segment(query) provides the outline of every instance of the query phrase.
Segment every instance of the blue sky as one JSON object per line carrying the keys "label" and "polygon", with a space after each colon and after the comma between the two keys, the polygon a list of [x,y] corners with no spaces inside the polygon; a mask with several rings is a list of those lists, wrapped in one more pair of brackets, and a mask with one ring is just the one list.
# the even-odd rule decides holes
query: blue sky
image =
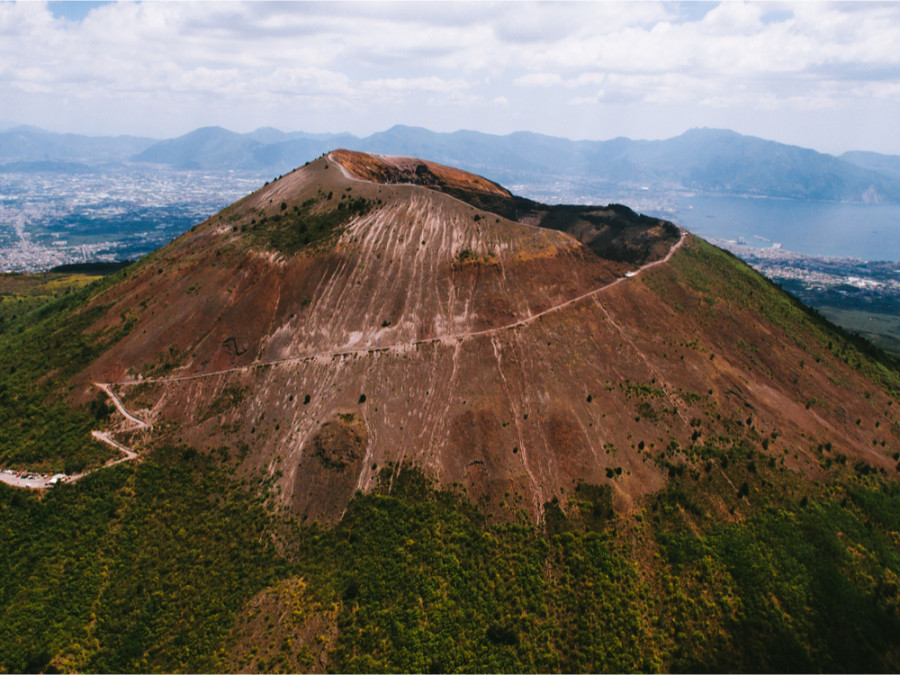
{"label": "blue sky", "polygon": [[698,126],[722,127],[833,153],[861,149],[900,154],[900,3],[697,3],[617,2],[535,3],[168,2],[114,3],[0,2],[0,86],[5,96],[0,118],[61,131],[170,137],[204,125],[219,125],[241,132],[268,125],[287,130],[368,134],[401,123],[443,131],[471,129],[500,134],[523,130],[579,139],[666,138]]}

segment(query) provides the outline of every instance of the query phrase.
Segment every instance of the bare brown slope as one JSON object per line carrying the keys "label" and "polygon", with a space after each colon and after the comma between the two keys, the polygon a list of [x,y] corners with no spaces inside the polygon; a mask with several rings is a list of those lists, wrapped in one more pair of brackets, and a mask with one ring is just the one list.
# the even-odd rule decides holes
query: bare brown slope
{"label": "bare brown slope", "polygon": [[[898,428],[887,392],[856,365],[825,346],[829,332],[787,303],[784,316],[776,312],[787,300],[752,271],[702,243],[690,241],[670,259],[624,279],[628,266],[601,259],[564,233],[521,225],[424,186],[376,183],[358,179],[325,157],[248,197],[157,254],[109,294],[108,322],[134,320],[134,330],[93,365],[83,378],[116,381],[128,407],[153,420],[156,438],[190,443],[236,460],[245,473],[272,477],[283,505],[308,518],[337,518],[356,489],[370,489],[380,469],[413,464],[493,508],[524,507],[536,516],[553,496],[565,500],[579,481],[612,485],[620,509],[663,485],[669,472],[681,467],[727,485],[740,476],[713,459],[738,453],[747,465],[759,461],[817,476],[824,448],[879,468],[891,467]],[[365,200],[330,237],[289,255],[265,245],[291,213],[323,214]]]}
{"label": "bare brown slope", "polygon": [[[679,268],[698,255],[693,245],[668,265],[646,272],[646,279],[633,279],[521,327],[392,350],[315,357],[212,376],[148,385],[156,419],[175,424],[173,437],[207,447],[245,448],[244,469],[275,476],[284,503],[306,517],[335,518],[356,489],[371,488],[380,467],[416,464],[447,484],[460,483],[474,500],[484,500],[493,507],[520,505],[538,514],[547,499],[566,496],[579,481],[613,485],[619,508],[627,508],[635,497],[663,486],[669,467],[685,463],[717,480],[728,480],[735,467],[703,468],[708,458],[737,446],[812,477],[819,475],[821,445],[831,444],[836,452],[884,468],[892,467],[897,425],[888,397],[852,367],[835,359],[819,344],[813,356],[803,338],[814,338],[813,326],[774,326],[734,296],[706,305],[705,296],[689,286]],[[134,406],[143,401],[132,386],[124,388]]]}
{"label": "bare brown slope", "polygon": [[508,190],[482,177],[462,170],[415,158],[377,155],[339,149],[330,153],[329,157],[355,177],[366,181],[384,184],[403,183],[418,185],[450,191],[461,190],[478,192],[506,197],[512,196]]}
{"label": "bare brown slope", "polygon": [[[384,185],[348,178],[329,158],[324,158],[255,193],[157,253],[110,295],[115,298],[109,321],[120,321],[129,315],[136,323],[135,329],[91,368],[91,378],[118,380],[137,374],[189,375],[308,354],[373,348],[476,331],[515,322],[621,276],[629,267],[600,259],[564,234],[518,224],[477,209],[443,193],[411,185]],[[331,238],[287,256],[256,236],[275,219],[288,217],[298,205],[312,202],[316,213],[331,213],[357,199],[371,206],[363,213],[353,213]]]}
{"label": "bare brown slope", "polygon": [[612,204],[605,207],[577,205],[546,205],[513,195],[500,186],[479,176],[457,169],[413,158],[376,155],[337,149],[328,156],[348,174],[359,179],[380,183],[405,183],[423,186],[449,194],[477,208],[513,221],[569,233],[603,259],[638,264],[661,258],[679,238],[678,228],[668,222],[635,213],[625,206]]}

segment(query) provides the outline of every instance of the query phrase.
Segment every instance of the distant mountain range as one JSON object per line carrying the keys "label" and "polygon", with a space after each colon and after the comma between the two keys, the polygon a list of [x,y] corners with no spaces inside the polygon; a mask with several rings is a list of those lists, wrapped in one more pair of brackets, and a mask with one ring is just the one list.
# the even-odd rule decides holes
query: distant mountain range
{"label": "distant mountain range", "polygon": [[201,128],[179,137],[162,141],[134,136],[94,137],[53,133],[25,125],[0,133],[0,171],[82,171],[114,163],[155,164],[182,170],[231,170],[269,174],[283,174],[337,147],[368,152],[424,157],[485,175],[498,182],[538,184],[549,181],[600,182],[631,189],[683,190],[714,194],[746,195],[831,201],[900,203],[900,157],[867,152],[849,152],[839,157],[720,129],[696,128],[668,140],[646,141],[618,138],[607,141],[576,141],[526,132],[500,136],[471,131],[439,133],[416,127],[399,126],[362,138],[349,134],[286,133],[269,127],[243,134],[216,127]]}
{"label": "distant mountain range", "polygon": [[97,137],[49,132],[33,126],[19,126],[0,132],[0,163],[6,164],[16,162],[20,171],[26,162],[77,163],[93,165],[124,162],[158,142],[154,139],[131,136]]}

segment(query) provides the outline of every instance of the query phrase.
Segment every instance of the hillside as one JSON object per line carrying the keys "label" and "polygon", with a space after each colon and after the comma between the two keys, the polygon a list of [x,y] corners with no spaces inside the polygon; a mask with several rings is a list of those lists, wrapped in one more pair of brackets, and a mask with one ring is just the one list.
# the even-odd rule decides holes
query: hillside
{"label": "hillside", "polygon": [[[6,467],[60,469],[77,453],[84,477],[39,496],[0,485],[4,547],[3,623],[15,629],[0,641],[0,663],[6,670],[330,670],[354,671],[893,670],[898,666],[898,425],[896,363],[831,326],[733,257],[668,224],[617,205],[552,207],[520,198],[488,179],[430,161],[335,150],[256,191],[125,270],[2,324],[0,369],[9,374],[0,458]],[[117,454],[89,432],[102,430],[139,456],[99,470]]]}
{"label": "hillside", "polygon": [[[296,467],[280,477],[281,495],[298,512],[328,519],[339,514],[353,490],[373,483],[379,466],[411,460],[433,467],[448,483],[465,480],[486,499],[496,498],[495,483],[522,489],[533,513],[578,470],[544,456],[543,477],[532,479],[522,460],[533,443],[542,455],[580,423],[534,409],[531,431],[514,422],[510,404],[529,408],[538,402],[513,401],[490,372],[503,365],[508,335],[520,323],[524,336],[540,315],[622,277],[633,266],[661,257],[677,239],[677,230],[653,219],[616,219],[609,210],[582,209],[594,222],[571,216],[572,227],[590,226],[594,240],[623,255],[603,260],[565,234],[509,220],[432,188],[509,200],[508,192],[482,179],[420,163],[412,174],[428,187],[407,183],[401,166],[397,183],[387,170],[378,183],[358,178],[369,169],[352,162],[370,156],[336,152],[278,181],[227,210],[152,257],[114,290],[106,331],[128,318],[132,330],[84,371],[84,397],[92,395],[91,381],[117,382],[125,404],[148,409],[179,430],[171,437],[206,444],[253,445],[245,470],[275,472],[280,464]],[[314,457],[323,434],[354,435],[359,445],[337,471]],[[223,390],[253,405],[220,409]],[[485,454],[500,441],[510,452],[498,462]],[[461,372],[485,373],[485,382],[459,381]],[[473,429],[487,447],[466,447]],[[586,392],[557,394],[583,403]],[[538,222],[553,210],[526,213]],[[184,404],[203,399],[206,410]],[[603,467],[596,466],[592,480],[603,476]],[[424,361],[420,368],[410,369],[409,360]],[[321,502],[321,494],[333,495],[334,503]],[[423,413],[421,404],[437,406]],[[191,409],[198,419],[183,417]]]}
{"label": "hillside", "polygon": [[900,178],[900,156],[869,152],[855,151],[845,153],[841,155],[840,159],[854,164],[862,168],[882,173],[895,178]]}
{"label": "hillside", "polygon": [[501,136],[464,131],[440,134],[420,129],[399,126],[355,142],[351,147],[365,151],[425,154],[438,160],[509,181],[535,184],[548,180],[597,181],[622,187],[651,186],[655,189],[689,190],[712,194],[745,195],[832,201],[899,201],[900,189],[893,174],[881,172],[882,165],[862,165],[811,150],[779,143],[720,129],[692,129],[674,138],[652,141],[618,138],[607,141],[574,141],[528,133],[517,133]]}
{"label": "hillside", "polygon": [[320,154],[322,150],[346,138],[354,138],[347,135],[314,135],[299,133],[287,134],[274,129],[262,129],[246,134],[240,134],[218,127],[206,127],[191,132],[182,136],[157,142],[131,158],[134,162],[160,164],[183,170],[237,170],[248,171],[279,170]]}
{"label": "hillside", "polygon": [[[839,363],[833,376],[817,368],[801,380],[798,365],[814,359],[807,342],[791,339],[792,329],[756,317],[778,310],[761,303],[725,312],[654,268],[633,282],[612,284],[633,267],[664,256],[676,241],[658,221],[637,224],[636,231],[656,238],[643,255],[599,257],[568,236],[514,221],[455,199],[442,190],[466,190],[474,201],[513,199],[496,184],[443,178],[427,168],[392,177],[352,163],[369,155],[336,152],[264,188],[156,254],[115,288],[105,331],[129,317],[131,332],[83,371],[86,398],[92,381],[118,382],[124,403],[176,428],[170,438],[198,445],[250,445],[245,470],[276,474],[283,501],[305,516],[335,517],[354,490],[373,485],[378,467],[410,461],[438,476],[443,484],[463,484],[475,499],[500,500],[515,493],[537,518],[544,503],[578,481],[612,484],[622,504],[663,485],[665,456],[704,438],[777,436],[786,466],[816,472],[811,446],[838,442],[845,454],[886,468],[894,463],[856,419],[886,414],[886,400],[863,398],[867,385],[853,369]],[[356,437],[358,447],[336,472],[313,457],[325,432]],[[701,244],[691,243],[671,264],[688,266]],[[525,212],[522,219],[539,225],[553,209]],[[569,228],[578,232],[601,221],[575,217]],[[224,391],[252,405],[223,407]],[[713,261],[695,262],[690,272],[705,277]],[[746,273],[726,284],[718,277],[709,290],[733,287]],[[626,471],[613,481],[605,475],[609,467]],[[320,493],[345,496],[328,506]],[[408,184],[409,173],[426,185]]]}
{"label": "hillside", "polygon": [[[362,138],[340,135],[322,138],[284,139],[236,134],[222,130],[200,130],[176,139],[161,142],[134,158],[138,161],[163,162],[179,168],[242,168],[269,169],[276,172],[322,153],[337,142],[357,151],[431,157],[435,160],[511,182],[541,184],[551,180],[598,181],[623,187],[653,186],[657,189],[701,191],[710,194],[746,195],[831,201],[900,203],[900,184],[888,164],[857,161],[852,154],[839,158],[810,150],[718,129],[692,129],[677,137],[656,141],[643,141],[620,138],[607,141],[575,141],[523,132],[500,136],[468,131],[437,133],[418,128],[399,126]],[[199,137],[211,136],[210,142],[200,143]]]}

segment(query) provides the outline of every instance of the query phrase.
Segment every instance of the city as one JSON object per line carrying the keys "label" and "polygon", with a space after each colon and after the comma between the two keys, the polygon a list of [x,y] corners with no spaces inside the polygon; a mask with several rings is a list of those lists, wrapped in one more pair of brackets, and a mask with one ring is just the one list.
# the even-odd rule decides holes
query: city
{"label": "city", "polygon": [[193,172],[141,167],[114,167],[90,172],[3,173],[4,185],[0,198],[0,272],[39,272],[67,263],[132,260],[151,252],[230,203],[261,186],[265,179],[260,176],[230,171],[214,172]]}

